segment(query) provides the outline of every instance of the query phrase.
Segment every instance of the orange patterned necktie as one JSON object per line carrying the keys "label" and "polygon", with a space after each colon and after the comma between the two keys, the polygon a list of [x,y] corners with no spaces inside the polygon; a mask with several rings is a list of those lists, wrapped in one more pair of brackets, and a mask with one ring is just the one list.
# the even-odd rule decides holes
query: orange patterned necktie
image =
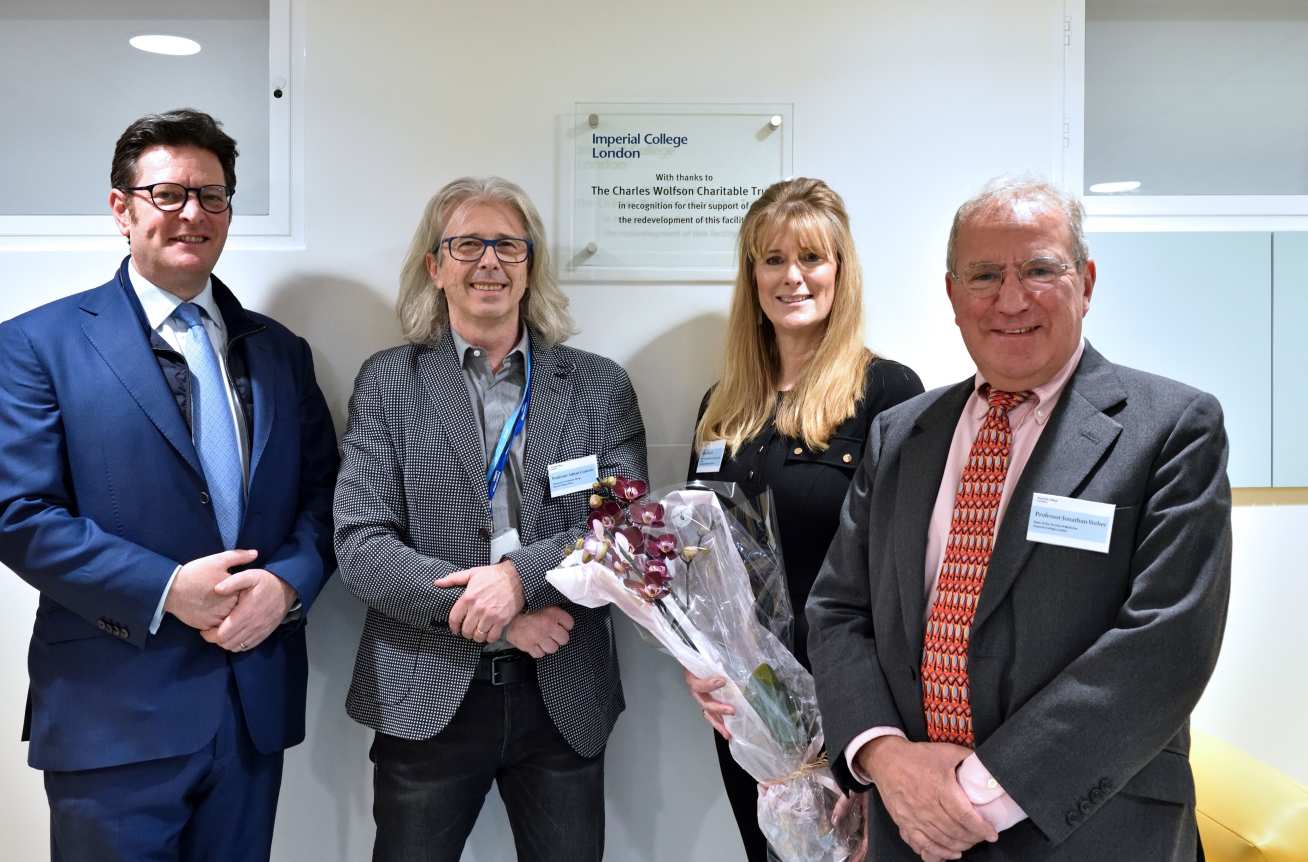
{"label": "orange patterned necktie", "polygon": [[970,747],[974,746],[967,666],[968,645],[976,607],[989,564],[998,512],[1008,468],[1012,439],[1008,413],[1032,395],[1029,391],[1015,393],[991,389],[987,384],[982,391],[990,406],[970,451],[956,494],[948,538],[939,574],[936,597],[927,620],[921,670],[924,709],[929,739],[934,742],[949,742]]}

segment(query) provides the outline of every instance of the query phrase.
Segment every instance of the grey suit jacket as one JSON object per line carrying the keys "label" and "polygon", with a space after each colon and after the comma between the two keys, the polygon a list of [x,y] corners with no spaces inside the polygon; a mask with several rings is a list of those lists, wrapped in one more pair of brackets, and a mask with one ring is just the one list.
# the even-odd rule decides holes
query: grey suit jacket
{"label": "grey suit jacket", "polygon": [[[1029,816],[991,845],[980,845],[963,858],[981,860],[1193,860],[1195,841],[1188,719],[1217,661],[1229,593],[1231,542],[1227,446],[1220,407],[1213,397],[1179,383],[1112,364],[1088,346],[1017,484],[1003,519],[975,617],[968,658],[977,756]],[[810,650],[827,737],[838,778],[848,787],[856,786],[842,753],[854,736],[874,726],[900,727],[911,741],[926,741],[919,675],[926,606],[924,583],[926,532],[954,430],[973,381],[924,394],[880,415],[873,425],[866,454],[847,498],[836,538],[809,600]],[[1035,491],[1116,505],[1108,554],[1027,542],[1027,524]],[[871,810],[873,859],[916,860],[873,792]]]}
{"label": "grey suit jacket", "polygon": [[[383,351],[366,360],[355,382],[335,498],[335,542],[342,579],[353,594],[369,605],[347,700],[347,712],[359,722],[389,734],[412,739],[430,738],[447,725],[466,694],[483,646],[449,632],[448,615],[463,589],[433,587],[433,580],[456,571],[489,563],[491,522],[486,483],[486,455],[449,333],[435,346],[404,345]],[[624,705],[608,608],[588,609],[567,602],[544,578],[581,534],[589,507],[584,491],[550,499],[546,469],[551,463],[596,454],[600,476],[617,474],[646,479],[645,432],[634,392],[625,371],[608,359],[560,345],[542,349],[533,338],[533,383],[525,432],[519,534],[524,547],[510,554],[522,579],[527,610],[563,605],[575,621],[568,645],[537,663],[537,676],[546,707],[565,740],[584,757],[599,753]]]}

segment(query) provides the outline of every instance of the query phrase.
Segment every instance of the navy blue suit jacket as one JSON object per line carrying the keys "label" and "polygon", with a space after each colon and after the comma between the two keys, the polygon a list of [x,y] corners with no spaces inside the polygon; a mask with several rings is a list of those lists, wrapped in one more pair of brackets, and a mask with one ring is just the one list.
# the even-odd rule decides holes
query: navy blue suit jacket
{"label": "navy blue suit jacket", "polygon": [[[196,631],[167,614],[155,635],[148,628],[166,583],[178,564],[224,550],[187,423],[152,351],[143,313],[130,285],[126,259],[115,278],[95,289],[56,301],[0,324],[0,560],[41,592],[29,655],[29,764],[44,770],[82,770],[197,752],[217,731],[230,678],[234,677],[252,741],[263,753],[282,750],[303,740],[307,660],[302,622],[284,624],[248,653],[229,653],[204,641]],[[214,296],[231,333],[230,351],[244,351],[253,405],[248,501],[237,547],[259,550],[254,566],[269,569],[294,587],[306,612],[332,570],[330,511],[338,456],[331,418],[314,376],[308,343],[269,318],[242,309],[231,292],[214,277]]]}

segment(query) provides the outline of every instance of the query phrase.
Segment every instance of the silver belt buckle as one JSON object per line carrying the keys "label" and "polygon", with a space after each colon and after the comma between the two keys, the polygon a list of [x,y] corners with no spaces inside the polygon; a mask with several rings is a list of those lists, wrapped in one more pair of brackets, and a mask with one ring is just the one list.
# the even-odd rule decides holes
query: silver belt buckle
{"label": "silver belt buckle", "polygon": [[501,677],[500,665],[509,661],[514,658],[511,654],[505,654],[492,657],[491,662],[491,684],[497,686],[505,684]]}

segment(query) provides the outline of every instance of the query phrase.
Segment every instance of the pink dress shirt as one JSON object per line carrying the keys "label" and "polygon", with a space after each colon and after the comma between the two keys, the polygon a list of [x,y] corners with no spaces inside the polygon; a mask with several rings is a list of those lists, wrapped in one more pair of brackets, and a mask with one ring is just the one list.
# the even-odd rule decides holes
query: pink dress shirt
{"label": "pink dress shirt", "polygon": [[[936,596],[938,574],[948,536],[957,488],[972,445],[989,408],[986,399],[978,393],[986,381],[978,370],[974,391],[965,404],[955,429],[946,464],[928,528],[924,573],[926,601],[924,620],[928,617]],[[1033,396],[1008,413],[1013,435],[1008,471],[997,514],[996,532],[1001,524],[1013,491],[1067,383],[1080,360],[1084,349],[1084,339],[1069,360],[1051,380],[1033,390]],[[959,765],[956,774],[961,788],[980,813],[998,832],[1026,819],[1026,813],[1000,786],[976,755],[972,754]],[[865,784],[870,780],[855,767],[855,756],[864,745],[879,737],[889,735],[906,736],[900,728],[884,726],[871,728],[855,737],[845,749],[846,761],[853,776]]]}

